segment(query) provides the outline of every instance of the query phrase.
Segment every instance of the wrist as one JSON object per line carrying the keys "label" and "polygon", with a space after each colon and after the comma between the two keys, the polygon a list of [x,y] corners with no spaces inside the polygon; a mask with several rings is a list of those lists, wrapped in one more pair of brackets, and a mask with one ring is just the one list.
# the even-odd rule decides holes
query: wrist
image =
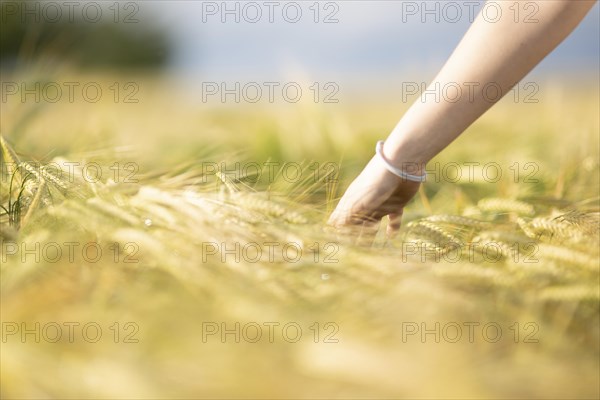
{"label": "wrist", "polygon": [[423,156],[422,152],[419,152],[419,144],[412,145],[408,144],[394,142],[392,138],[388,138],[385,142],[381,150],[383,156],[390,164],[404,172],[411,175],[422,176],[426,174],[426,168],[427,160]]}
{"label": "wrist", "polygon": [[384,141],[378,141],[375,149],[376,157],[382,166],[384,166],[389,172],[406,181],[419,182],[425,182],[426,178],[425,166],[411,162],[403,161],[402,164],[390,162],[389,158],[384,154]]}

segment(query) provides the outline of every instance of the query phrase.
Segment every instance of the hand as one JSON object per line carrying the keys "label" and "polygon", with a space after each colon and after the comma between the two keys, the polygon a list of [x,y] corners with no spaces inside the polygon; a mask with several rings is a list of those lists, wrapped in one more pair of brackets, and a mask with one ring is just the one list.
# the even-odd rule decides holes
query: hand
{"label": "hand", "polygon": [[353,227],[362,227],[376,231],[382,218],[388,214],[389,222],[387,229],[387,237],[393,237],[399,229],[404,206],[414,197],[420,187],[420,183],[405,180],[389,172],[375,156],[367,165],[358,177],[352,182],[329,219],[328,223],[336,228]]}

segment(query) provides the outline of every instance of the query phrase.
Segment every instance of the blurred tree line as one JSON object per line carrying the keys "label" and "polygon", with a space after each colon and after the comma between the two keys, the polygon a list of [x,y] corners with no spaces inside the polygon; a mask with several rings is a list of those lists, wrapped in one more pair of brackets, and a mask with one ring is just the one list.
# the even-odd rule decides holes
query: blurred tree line
{"label": "blurred tree line", "polygon": [[3,67],[15,66],[24,61],[30,62],[42,56],[49,57],[84,68],[158,68],[164,66],[168,60],[170,45],[166,32],[154,25],[146,12],[142,20],[139,3],[133,2],[40,1],[32,0],[20,0],[12,1],[0,0],[0,62]]}

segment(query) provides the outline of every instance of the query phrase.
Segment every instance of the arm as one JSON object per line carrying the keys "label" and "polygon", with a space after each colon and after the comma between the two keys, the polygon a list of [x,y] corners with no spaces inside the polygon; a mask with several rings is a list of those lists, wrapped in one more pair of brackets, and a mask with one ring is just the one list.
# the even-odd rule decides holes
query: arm
{"label": "arm", "polygon": [[[384,155],[394,166],[411,165],[410,174],[423,174],[427,162],[447,146],[495,103],[480,90],[488,83],[493,83],[504,95],[570,34],[595,4],[596,0],[567,0],[547,1],[534,1],[540,8],[534,18],[539,22],[526,23],[522,20],[515,22],[513,13],[509,8],[514,2],[495,2],[502,8],[502,17],[496,23],[488,22],[479,14],[450,58],[430,86],[432,90],[454,82],[463,88],[461,97],[450,102],[442,98],[437,103],[432,95],[414,103],[389,136],[382,151]],[[350,186],[330,218],[329,223],[338,227],[349,225],[377,223],[385,214],[390,216],[389,234],[398,229],[403,208],[418,190],[419,184],[401,179],[387,171],[378,160],[372,159],[359,176]],[[479,85],[470,94],[465,85],[475,83]]]}
{"label": "arm", "polygon": [[[444,101],[417,101],[404,116],[387,140],[384,152],[388,159],[397,163],[414,162],[422,166],[449,144],[495,103],[490,100],[493,95],[485,97],[481,89],[488,83],[498,84],[504,95],[571,33],[595,3],[595,1],[568,0],[552,1],[543,0],[535,2],[539,5],[539,12],[533,17],[539,21],[532,23],[519,22],[515,23],[513,13],[509,8],[515,3],[511,1],[496,2],[502,9],[502,16],[497,23],[486,22],[480,14],[441,71],[431,84],[429,88],[442,87],[449,83],[457,83],[463,90],[462,95],[456,103]],[[480,84],[473,91],[474,95],[471,99],[464,85],[470,82]]]}

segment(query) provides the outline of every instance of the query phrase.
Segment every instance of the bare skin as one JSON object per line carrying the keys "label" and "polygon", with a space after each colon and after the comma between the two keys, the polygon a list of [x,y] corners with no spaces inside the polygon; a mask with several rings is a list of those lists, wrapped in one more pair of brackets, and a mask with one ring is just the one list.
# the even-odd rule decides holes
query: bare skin
{"label": "bare skin", "polygon": [[[448,84],[457,84],[464,89],[458,99],[442,96],[426,95],[412,105],[386,140],[383,153],[388,161],[412,174],[418,175],[424,172],[426,164],[498,101],[501,97],[485,94],[481,88],[489,84],[501,89],[500,93],[505,94],[571,33],[595,4],[597,0],[537,0],[538,11],[535,16],[536,22],[527,21],[522,17],[515,21],[514,13],[509,7],[514,6],[515,1],[496,1],[497,5],[502,9],[502,16],[496,23],[479,15],[442,69],[428,88],[432,92]],[[356,226],[377,227],[384,216],[389,216],[388,235],[392,236],[398,231],[404,207],[418,191],[420,184],[402,179],[391,173],[374,157],[349,187],[329,219],[329,224],[337,228]]]}

